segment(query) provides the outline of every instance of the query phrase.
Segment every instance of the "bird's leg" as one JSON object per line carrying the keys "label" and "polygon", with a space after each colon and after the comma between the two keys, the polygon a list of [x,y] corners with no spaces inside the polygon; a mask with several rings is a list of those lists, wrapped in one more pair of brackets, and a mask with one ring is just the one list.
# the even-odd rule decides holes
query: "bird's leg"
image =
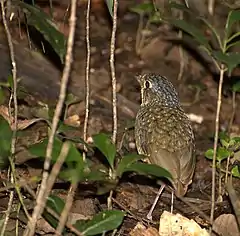
{"label": "bird's leg", "polygon": [[171,215],[173,213],[173,209],[174,197],[174,191],[172,189],[171,198],[171,210],[170,208]]}
{"label": "bird's leg", "polygon": [[150,210],[147,215],[147,219],[152,220],[152,214],[155,207],[161,194],[165,187],[165,184],[162,184],[161,187],[160,187],[156,197],[153,204],[152,205],[151,209]]}

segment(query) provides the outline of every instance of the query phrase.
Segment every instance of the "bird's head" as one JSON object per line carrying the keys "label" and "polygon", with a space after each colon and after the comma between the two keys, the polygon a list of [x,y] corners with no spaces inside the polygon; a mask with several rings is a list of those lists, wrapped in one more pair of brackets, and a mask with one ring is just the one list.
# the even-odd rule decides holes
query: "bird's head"
{"label": "bird's head", "polygon": [[172,106],[172,107],[179,106],[179,102],[178,95],[172,83],[166,78],[162,76],[155,74],[143,74],[137,76],[137,79],[141,87],[141,93],[142,105],[147,105],[153,103],[159,103],[159,105]]}

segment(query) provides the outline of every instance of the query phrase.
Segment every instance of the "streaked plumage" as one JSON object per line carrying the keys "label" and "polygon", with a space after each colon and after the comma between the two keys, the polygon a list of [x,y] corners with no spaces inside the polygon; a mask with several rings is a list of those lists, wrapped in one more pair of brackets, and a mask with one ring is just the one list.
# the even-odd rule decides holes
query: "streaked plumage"
{"label": "streaked plumage", "polygon": [[148,156],[149,162],[160,166],[168,170],[173,177],[172,184],[175,190],[175,194],[178,196],[183,196],[186,192],[189,184],[191,184],[196,162],[194,154],[194,137],[190,121],[181,107],[177,93],[171,82],[159,75],[149,74],[145,74],[137,77],[141,87],[142,103],[138,112],[135,125],[135,136],[137,149],[139,153]]}

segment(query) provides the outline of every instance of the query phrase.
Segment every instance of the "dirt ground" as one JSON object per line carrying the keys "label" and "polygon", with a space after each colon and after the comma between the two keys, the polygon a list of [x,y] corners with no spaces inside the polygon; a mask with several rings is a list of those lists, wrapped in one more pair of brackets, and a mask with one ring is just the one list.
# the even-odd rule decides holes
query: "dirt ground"
{"label": "dirt ground", "polygon": [[[128,153],[136,152],[133,133],[132,129],[126,131],[126,127],[133,122],[140,104],[140,88],[134,76],[138,73],[152,72],[166,76],[177,88],[183,108],[191,118],[196,140],[197,167],[193,182],[188,191],[186,198],[196,207],[209,216],[211,205],[211,179],[212,173],[211,162],[205,158],[204,154],[207,149],[213,146],[213,139],[215,128],[215,119],[218,91],[218,76],[210,60],[206,63],[191,50],[183,49],[183,58],[180,54],[180,46],[170,39],[178,37],[178,32],[174,30],[167,24],[151,25],[146,33],[147,39],[142,49],[136,47],[136,41],[139,17],[128,9],[138,1],[119,1],[118,25],[116,47],[116,70],[118,101],[118,113],[119,125],[118,144],[124,135],[121,152]],[[101,132],[112,132],[111,84],[109,61],[109,55],[111,31],[111,21],[106,7],[100,1],[93,1],[90,20],[91,54],[91,101],[88,137]],[[40,107],[38,111],[39,101],[52,104],[57,97],[62,66],[50,52],[44,59],[40,69],[37,61],[27,61],[23,67],[19,66],[19,73],[23,75],[22,86],[26,86],[29,96],[20,101],[20,119],[31,119],[43,111]],[[114,195],[113,208],[127,210],[131,213],[125,219],[120,231],[120,235],[127,235],[134,227],[136,223],[144,219],[155,197],[158,186],[155,181],[130,175],[123,178],[118,186]],[[74,51],[73,69],[68,90],[78,98],[77,103],[69,107],[66,117],[78,116],[79,127],[67,134],[72,137],[82,137],[82,130],[84,119],[84,81],[86,61],[85,28],[85,14],[86,6],[81,4],[78,10],[76,41]],[[41,174],[39,163],[26,152],[26,147],[32,143],[36,143],[47,135],[48,130],[45,122],[38,122],[25,129],[23,138],[19,138],[17,145],[19,152],[16,157],[17,171],[22,178],[29,179],[33,176]],[[81,214],[86,217],[90,217],[102,209],[106,209],[107,195],[98,196],[93,192],[83,191],[85,186],[80,185],[76,194],[72,213]],[[232,81],[226,77],[223,91],[220,124],[221,131],[226,131],[232,112],[232,96],[230,88]],[[183,202],[179,200],[174,200],[174,211],[196,221],[202,226],[208,225],[201,215]],[[68,32],[67,20],[63,20],[67,5],[63,0],[58,3],[54,2],[54,18],[59,29],[67,36]],[[171,193],[165,190],[153,214],[154,221],[153,226],[157,227],[159,218],[164,210],[170,211],[171,201]],[[234,213],[227,196],[224,196],[222,202],[217,203],[215,217],[225,213]],[[240,114],[237,107],[234,121],[230,131],[231,135],[240,136]],[[222,18],[226,16],[226,8],[218,5],[213,21],[219,26]],[[68,184],[60,181],[53,190],[61,196],[65,197]],[[26,36],[23,31],[21,38],[15,33],[14,39],[27,50],[27,43]],[[8,198],[5,194],[1,194],[0,208],[6,210]],[[50,229],[40,222],[38,232],[51,233]],[[239,180],[234,179],[234,189],[240,193],[240,184]],[[44,1],[40,1],[40,6],[46,11],[50,10]],[[233,73],[233,78],[239,78],[240,69],[236,68]],[[184,64],[183,75],[179,78],[181,62]],[[198,10],[206,14],[206,6],[202,6]],[[6,172],[1,172],[2,181],[6,180]],[[200,27],[208,34],[209,33],[202,24]],[[238,107],[240,97],[236,98]],[[29,200],[30,210],[33,203]],[[17,28],[13,28],[12,32],[17,32]],[[192,47],[198,47],[194,43]],[[11,232],[11,225],[8,230]]]}

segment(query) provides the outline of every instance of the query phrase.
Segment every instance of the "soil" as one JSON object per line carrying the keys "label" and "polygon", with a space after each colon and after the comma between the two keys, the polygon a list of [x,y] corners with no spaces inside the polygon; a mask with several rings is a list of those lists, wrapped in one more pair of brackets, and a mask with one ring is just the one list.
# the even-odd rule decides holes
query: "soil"
{"label": "soil", "polygon": [[[211,162],[205,158],[205,151],[213,146],[213,140],[215,129],[215,121],[218,93],[218,81],[219,75],[210,58],[200,55],[196,43],[192,42],[188,47],[182,48],[183,56],[181,56],[179,43],[177,43],[178,32],[166,24],[151,24],[146,32],[146,39],[143,48],[136,47],[137,31],[140,17],[128,10],[135,5],[137,1],[119,1],[118,24],[116,43],[116,56],[115,60],[118,98],[118,146],[123,154],[136,152],[133,133],[132,125],[140,104],[140,88],[134,76],[138,73],[153,72],[167,77],[177,88],[184,110],[191,118],[196,140],[197,167],[193,182],[188,191],[184,202],[178,199],[174,200],[174,213],[179,213],[195,221],[204,227],[210,223],[202,217],[200,211],[210,216],[211,202],[211,183],[212,173]],[[11,30],[14,36],[18,69],[21,79],[20,84],[24,89],[24,97],[19,99],[19,120],[30,120],[37,117],[47,117],[48,113],[44,109],[43,104],[48,104],[51,108],[55,105],[58,97],[62,68],[55,54],[47,48],[45,56],[37,46],[39,38],[32,38],[33,50],[28,48],[26,33],[23,29],[21,36],[13,23]],[[91,89],[90,114],[88,132],[88,141],[95,134],[101,132],[112,133],[111,80],[110,76],[109,57],[111,30],[111,20],[107,9],[103,1],[92,1],[90,21],[91,56],[91,67],[90,71]],[[116,187],[113,198],[113,205],[115,209],[127,210],[129,214],[125,219],[120,230],[120,235],[127,235],[139,221],[143,222],[158,190],[155,180],[130,174],[124,177]],[[69,86],[69,93],[74,95],[76,102],[67,108],[65,121],[76,127],[65,134],[70,138],[83,137],[84,108],[86,52],[85,37],[85,23],[86,3],[78,5],[77,29],[72,70]],[[28,181],[32,189],[36,190],[37,184],[29,180],[34,176],[41,176],[42,162],[30,155],[26,148],[32,144],[37,143],[47,137],[48,130],[46,122],[38,121],[21,131],[24,135],[17,140],[16,170],[20,179]],[[80,184],[77,191],[71,213],[76,213],[75,217],[83,216],[89,218],[101,210],[106,208],[108,194],[97,196],[93,186],[88,186]],[[234,70],[231,78],[226,77],[223,89],[222,104],[220,118],[220,131],[227,131],[230,119],[233,112],[231,86],[234,79],[239,79],[240,71],[239,67]],[[54,2],[54,21],[64,35],[68,36],[68,24],[64,17],[68,1]],[[171,201],[171,193],[165,189],[154,212],[152,225],[156,228],[160,216],[164,210],[170,211]],[[2,60],[0,68],[2,81],[7,79],[11,65],[7,52],[7,41],[1,37],[0,53]],[[229,199],[225,193],[222,200],[216,204],[215,218],[224,213],[233,213]],[[227,14],[227,8],[218,2],[213,21],[220,31],[224,30],[221,23]],[[240,136],[240,113],[236,107],[235,119],[230,130],[230,136]],[[68,183],[58,180],[53,191],[65,199],[67,193]],[[48,234],[52,232],[45,222],[41,221],[38,226],[38,233]],[[4,211],[7,207],[9,196],[2,192],[0,206]],[[240,193],[240,180],[233,178],[234,190]],[[7,171],[1,171],[1,177],[2,187],[7,181]],[[44,1],[38,1],[40,7],[49,13],[48,4]],[[198,14],[207,14],[205,4],[198,9]],[[200,25],[201,29],[209,36],[209,31],[204,25]],[[190,201],[198,210],[191,208],[185,201]],[[32,210],[34,202],[29,200],[29,209]],[[184,64],[183,73],[180,79],[181,63]],[[240,98],[237,94],[236,103],[238,107]],[[12,227],[10,223],[7,231],[12,232]],[[26,221],[23,213],[21,225]],[[15,204],[19,201],[16,195]],[[34,50],[34,56],[29,56]]]}

